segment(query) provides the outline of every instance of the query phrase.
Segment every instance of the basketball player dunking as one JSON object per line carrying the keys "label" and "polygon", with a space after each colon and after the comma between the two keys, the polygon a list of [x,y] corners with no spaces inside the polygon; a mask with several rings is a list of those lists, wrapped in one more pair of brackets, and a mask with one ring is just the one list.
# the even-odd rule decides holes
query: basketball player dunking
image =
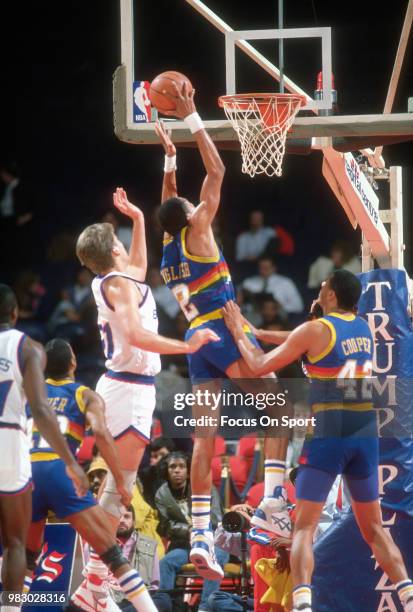
{"label": "basketball player dunking", "polygon": [[[188,355],[190,377],[196,391],[219,392],[222,377],[236,378],[247,392],[263,392],[266,381],[252,381],[256,377],[243,359],[224,322],[222,308],[235,294],[227,264],[215,241],[211,226],[218,209],[225,168],[214,144],[203,126],[194,104],[194,90],[188,93],[185,83],[180,92],[175,84],[176,97],[163,92],[172,99],[177,108],[171,113],[184,120],[194,135],[206,172],[200,195],[200,204],[195,206],[185,198],[177,196],[175,169],[175,147],[161,122],[155,127],[166,152],[162,196],[162,204],[159,215],[160,222],[165,234],[161,275],[174,294],[190,324],[185,338],[190,339],[197,330],[211,328],[220,336],[220,341],[203,348],[194,355]],[[193,523],[190,559],[202,576],[209,579],[219,579],[224,574],[215,560],[212,534],[210,530],[210,507],[212,479],[211,464],[214,453],[214,437],[216,429],[203,427],[201,431],[196,429],[191,470],[192,510]],[[283,486],[285,475],[285,461],[288,439],[267,436],[265,440],[265,496],[251,522],[255,525],[282,535],[289,535],[291,525],[286,508]],[[195,406],[194,416],[208,415],[208,406]],[[251,333],[251,341],[258,348],[258,343]]]}
{"label": "basketball player dunking", "polygon": [[318,300],[323,312],[323,317],[303,324],[287,335],[276,332],[265,332],[265,341],[281,345],[265,355],[258,355],[243,329],[244,320],[237,306],[232,302],[225,307],[225,320],[244,357],[256,375],[277,370],[302,357],[307,375],[311,379],[310,400],[316,423],[312,439],[304,443],[296,483],[296,515],[290,561],[293,579],[293,612],[312,612],[311,581],[314,564],[312,546],[314,532],[318,524],[325,500],[338,474],[343,474],[351,494],[353,511],[363,537],[370,547],[376,560],[395,586],[405,611],[413,612],[413,583],[409,579],[399,550],[388,533],[383,528],[379,501],[378,470],[379,459],[376,417],[368,381],[372,368],[373,339],[367,322],[354,314],[361,292],[361,285],[356,276],[346,270],[337,270],[323,283]]}
{"label": "basketball player dunking", "polygon": [[[116,236],[112,225],[107,223],[94,224],[86,228],[77,239],[76,251],[81,263],[89,268],[96,276],[92,282],[92,288],[98,312],[98,324],[103,341],[107,372],[98,381],[96,390],[105,402],[107,426],[115,441],[126,489],[131,492],[136,479],[136,474],[146,446],[150,439],[153,412],[155,407],[155,392],[154,377],[160,370],[160,354],[194,353],[205,343],[218,340],[218,336],[211,330],[202,330],[185,342],[157,335],[158,321],[155,302],[150,288],[144,284],[146,273],[147,259],[144,218],[140,209],[130,203],[124,190],[119,188],[114,194],[114,205],[133,220],[133,235],[129,254]],[[109,470],[99,503],[107,513],[115,535],[119,520],[123,513],[123,507],[113,474]],[[107,576],[107,569],[103,562],[92,560],[85,569],[88,575],[98,575],[103,582]],[[105,586],[99,594],[93,582],[82,587],[96,592],[95,599],[105,599]]]}

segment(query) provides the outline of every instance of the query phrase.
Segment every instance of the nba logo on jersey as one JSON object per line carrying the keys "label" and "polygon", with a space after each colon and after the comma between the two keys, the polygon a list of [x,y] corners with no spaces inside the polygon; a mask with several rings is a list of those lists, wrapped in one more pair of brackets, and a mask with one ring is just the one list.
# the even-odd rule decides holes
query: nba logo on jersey
{"label": "nba logo on jersey", "polygon": [[134,123],[147,122],[151,121],[152,111],[149,96],[149,91],[150,83],[147,81],[135,81],[133,85],[133,119]]}

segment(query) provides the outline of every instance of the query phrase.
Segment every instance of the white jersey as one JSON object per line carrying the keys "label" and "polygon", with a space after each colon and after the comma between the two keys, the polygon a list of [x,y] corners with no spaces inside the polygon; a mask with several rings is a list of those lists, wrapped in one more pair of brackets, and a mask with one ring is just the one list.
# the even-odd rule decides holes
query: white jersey
{"label": "white jersey", "polygon": [[23,333],[14,329],[6,329],[0,332],[0,427],[15,426],[15,428],[25,430],[27,421],[25,409],[26,403],[26,399],[23,387],[22,360],[22,347],[26,335]]}
{"label": "white jersey", "polygon": [[143,328],[154,333],[158,333],[158,320],[155,301],[150,288],[127,274],[119,272],[112,272],[103,277],[96,276],[91,285],[98,311],[98,325],[103,343],[106,360],[105,364],[107,369],[116,372],[127,372],[149,376],[153,376],[160,372],[161,366],[159,354],[131,346],[125,337],[116,312],[108,301],[105,291],[105,281],[113,277],[121,277],[126,278],[135,283],[142,296],[139,308],[139,312]]}

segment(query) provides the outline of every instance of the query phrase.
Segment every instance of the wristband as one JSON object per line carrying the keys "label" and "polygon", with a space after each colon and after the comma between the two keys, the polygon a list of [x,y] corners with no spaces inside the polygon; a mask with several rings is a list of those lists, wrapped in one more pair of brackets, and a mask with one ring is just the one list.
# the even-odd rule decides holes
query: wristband
{"label": "wristband", "polygon": [[204,125],[198,113],[196,112],[195,112],[191,114],[184,118],[184,120],[191,132],[193,134],[201,130],[202,129],[204,129]]}
{"label": "wristband", "polygon": [[176,155],[170,156],[165,155],[164,168],[164,173],[168,173],[172,172],[176,170]]}

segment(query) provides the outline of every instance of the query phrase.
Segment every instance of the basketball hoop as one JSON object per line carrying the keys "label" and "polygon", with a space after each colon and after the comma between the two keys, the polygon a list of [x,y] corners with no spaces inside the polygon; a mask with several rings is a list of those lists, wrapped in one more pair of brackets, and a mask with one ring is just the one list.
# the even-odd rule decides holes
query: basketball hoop
{"label": "basketball hoop", "polygon": [[238,136],[241,145],[242,163],[242,172],[248,174],[252,177],[256,174],[282,175],[282,162],[285,150],[286,135],[292,124],[297,113],[307,100],[305,96],[294,94],[252,94],[227,95],[219,97],[218,103],[224,110]]}

